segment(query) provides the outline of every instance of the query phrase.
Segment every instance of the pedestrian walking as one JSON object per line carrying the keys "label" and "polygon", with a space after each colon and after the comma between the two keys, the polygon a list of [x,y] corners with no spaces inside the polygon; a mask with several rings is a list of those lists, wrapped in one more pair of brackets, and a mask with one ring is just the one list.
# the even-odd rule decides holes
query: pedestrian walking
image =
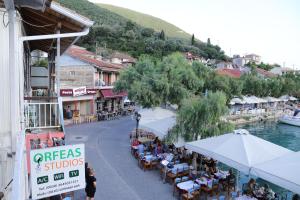
{"label": "pedestrian walking", "polygon": [[96,191],[96,180],[94,172],[95,171],[91,168],[87,168],[88,174],[86,182],[86,189],[85,187],[86,195],[86,200],[94,200],[94,196]]}

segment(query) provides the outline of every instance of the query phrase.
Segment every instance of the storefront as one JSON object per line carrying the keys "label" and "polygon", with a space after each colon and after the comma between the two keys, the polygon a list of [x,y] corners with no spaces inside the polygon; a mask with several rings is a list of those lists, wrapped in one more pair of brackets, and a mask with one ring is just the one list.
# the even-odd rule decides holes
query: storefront
{"label": "storefront", "polygon": [[87,116],[96,114],[95,113],[95,97],[97,93],[97,89],[87,89],[84,87],[78,87],[80,88],[68,89],[61,89],[60,93],[62,98],[63,103],[64,117],[66,119],[70,119],[74,117]]}
{"label": "storefront", "polygon": [[120,110],[122,110],[124,106],[123,100],[127,95],[127,93],[125,92],[116,93],[111,89],[101,89],[99,93],[99,95],[96,101],[97,107],[97,113],[103,112],[114,112]]}

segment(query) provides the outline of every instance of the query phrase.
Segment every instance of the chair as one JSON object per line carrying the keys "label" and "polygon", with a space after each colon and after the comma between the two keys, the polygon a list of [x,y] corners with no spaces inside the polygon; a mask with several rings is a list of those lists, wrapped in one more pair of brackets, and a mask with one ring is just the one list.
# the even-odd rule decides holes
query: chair
{"label": "chair", "polygon": [[173,180],[178,177],[178,169],[176,169],[176,173],[175,174],[171,172],[173,171],[168,172],[166,178],[168,179],[166,180],[171,179],[171,183],[174,182]]}
{"label": "chair", "polygon": [[211,194],[209,195],[212,196],[214,191],[213,186],[213,180],[208,180],[207,182],[207,186],[202,186],[201,189],[203,191],[207,194]]}
{"label": "chair", "polygon": [[146,169],[149,169],[150,171],[151,167],[151,162],[152,161],[148,162],[144,160],[143,162],[142,160],[144,172]]}
{"label": "chair", "polygon": [[183,193],[182,196],[182,200],[193,200],[194,198],[194,196],[188,192],[189,193]]}
{"label": "chair", "polygon": [[175,194],[177,190],[178,192],[177,184],[183,181],[182,180],[182,179],[178,177],[179,178],[175,178],[174,180],[173,189],[173,197]]}

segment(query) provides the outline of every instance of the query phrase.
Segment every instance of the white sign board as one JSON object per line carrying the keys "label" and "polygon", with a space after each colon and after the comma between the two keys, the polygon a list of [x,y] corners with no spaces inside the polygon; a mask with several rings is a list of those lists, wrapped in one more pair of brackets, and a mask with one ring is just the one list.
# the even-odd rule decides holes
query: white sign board
{"label": "white sign board", "polygon": [[63,193],[81,189],[85,188],[85,157],[84,144],[78,144],[76,145],[71,145],[49,148],[33,150],[30,151],[31,176],[32,196],[33,199],[39,199],[52,196]]}
{"label": "white sign board", "polygon": [[73,96],[81,96],[86,94],[87,92],[86,88],[84,85],[83,87],[73,88]]}

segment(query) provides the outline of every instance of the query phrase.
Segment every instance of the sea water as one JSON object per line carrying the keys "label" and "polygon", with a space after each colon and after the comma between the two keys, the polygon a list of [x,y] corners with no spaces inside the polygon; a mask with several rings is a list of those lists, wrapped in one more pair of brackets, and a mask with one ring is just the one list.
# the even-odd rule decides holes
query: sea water
{"label": "sea water", "polygon": [[[300,127],[293,126],[279,123],[275,121],[268,121],[264,122],[255,123],[244,125],[237,127],[238,128],[242,128],[247,130],[252,134],[256,136],[271,142],[289,149],[295,151],[300,151]],[[291,199],[291,193],[284,189],[280,187],[273,184],[267,182],[261,179],[257,179],[257,181],[261,187],[264,183],[268,183],[271,188],[277,193],[285,197],[287,197],[287,199]],[[249,179],[249,177],[241,176],[241,182],[244,183]]]}

